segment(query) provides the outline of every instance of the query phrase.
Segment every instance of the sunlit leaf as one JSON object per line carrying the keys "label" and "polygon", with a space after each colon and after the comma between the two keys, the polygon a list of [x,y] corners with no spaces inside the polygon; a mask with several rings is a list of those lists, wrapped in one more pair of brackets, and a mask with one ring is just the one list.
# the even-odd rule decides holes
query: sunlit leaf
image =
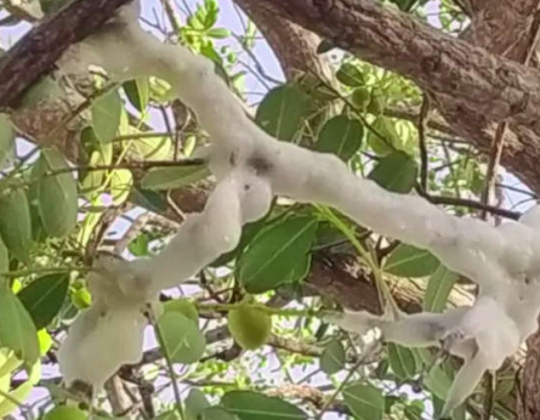
{"label": "sunlit leaf", "polygon": [[191,165],[189,166],[184,166],[161,168],[154,168],[148,172],[141,182],[142,187],[149,190],[165,190],[178,188],[207,178],[211,174],[205,165]]}
{"label": "sunlit leaf", "polygon": [[126,169],[116,169],[112,172],[110,186],[110,191],[112,199],[114,205],[119,205],[123,203],[128,199],[133,183],[133,176],[130,170]]}
{"label": "sunlit leaf", "polygon": [[123,103],[117,90],[114,90],[102,95],[95,100],[91,108],[92,122],[92,126],[99,140],[104,143],[107,143],[114,139],[117,133],[118,128],[120,124],[123,107]]}
{"label": "sunlit leaf", "polygon": [[63,406],[58,406],[53,409],[46,414],[43,420],[87,420],[88,418],[87,414],[75,406],[69,405]]}

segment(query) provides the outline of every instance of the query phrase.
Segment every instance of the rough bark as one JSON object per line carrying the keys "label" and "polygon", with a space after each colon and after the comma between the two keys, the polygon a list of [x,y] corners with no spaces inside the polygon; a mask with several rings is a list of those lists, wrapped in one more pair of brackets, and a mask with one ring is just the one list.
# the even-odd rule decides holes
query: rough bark
{"label": "rough bark", "polygon": [[33,29],[19,42],[4,55],[0,61],[0,109],[15,106],[22,93],[42,76],[51,70],[64,51],[71,45],[80,41],[92,33],[96,32],[114,13],[121,6],[132,0],[77,0],[69,3],[57,13],[46,19],[38,26]]}
{"label": "rough bark", "polygon": [[488,149],[492,136],[492,128],[490,124],[508,120],[516,133],[510,135],[502,163],[513,171],[531,188],[540,191],[540,182],[536,174],[536,167],[540,154],[539,127],[536,116],[536,97],[540,83],[540,73],[510,60],[489,53],[485,50],[448,36],[406,15],[369,0],[296,0],[292,1],[264,0],[259,2],[263,7],[280,12],[289,19],[332,41],[336,45],[355,54],[369,62],[397,72],[413,80],[422,88],[435,96],[441,111],[459,134],[474,141],[482,151]]}

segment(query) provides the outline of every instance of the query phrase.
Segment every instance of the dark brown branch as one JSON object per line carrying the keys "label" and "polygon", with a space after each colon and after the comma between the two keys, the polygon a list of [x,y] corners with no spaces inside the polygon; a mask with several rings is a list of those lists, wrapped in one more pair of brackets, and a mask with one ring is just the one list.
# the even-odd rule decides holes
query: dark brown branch
{"label": "dark brown branch", "polygon": [[132,0],[76,0],[67,4],[56,14],[46,19],[38,26],[33,29],[20,41],[4,55],[0,63],[0,109],[15,107],[23,92],[41,77],[52,69],[55,63],[72,44],[79,42],[99,29],[114,13],[121,6],[130,2]]}

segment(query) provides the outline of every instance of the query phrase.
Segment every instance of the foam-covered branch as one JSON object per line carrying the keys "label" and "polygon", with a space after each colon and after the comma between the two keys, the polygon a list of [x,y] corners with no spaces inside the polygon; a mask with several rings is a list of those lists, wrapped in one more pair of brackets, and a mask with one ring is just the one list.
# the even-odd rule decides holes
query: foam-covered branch
{"label": "foam-covered branch", "polygon": [[[447,409],[451,409],[470,393],[484,370],[498,368],[506,356],[511,355],[522,341],[536,329],[536,319],[540,306],[540,211],[537,206],[518,223],[507,223],[496,228],[479,220],[458,218],[448,214],[419,197],[390,193],[369,180],[361,179],[349,171],[346,165],[333,155],[317,153],[272,138],[252,122],[222,80],[214,74],[214,67],[208,60],[193,55],[185,48],[162,43],[139,28],[136,8],[124,10],[108,27],[108,31],[94,36],[70,51],[60,63],[68,73],[73,66],[99,65],[119,81],[145,75],[159,76],[169,82],[174,93],[196,112],[213,143],[209,156],[211,170],[219,181],[203,213],[187,220],[163,252],[154,258],[127,263],[123,270],[138,280],[131,283],[122,275],[117,279],[107,274],[108,281],[116,281],[123,296],[114,298],[122,301],[133,294],[138,296],[128,309],[138,311],[143,301],[151,301],[159,289],[181,283],[223,253],[233,248],[238,241],[242,224],[260,217],[267,211],[272,195],[286,195],[303,202],[320,203],[335,207],[358,223],[379,233],[431,251],[449,268],[468,277],[480,285],[479,299],[472,308],[462,308],[442,314],[424,314],[391,321],[370,317],[368,325],[381,327],[387,339],[410,345],[444,344],[453,353],[465,359],[465,368],[460,371],[448,398]],[[92,309],[77,320],[67,344],[86,340],[79,331],[93,329],[97,338],[101,323],[94,320],[96,309]],[[63,354],[67,359],[77,350],[73,343]],[[111,314],[117,314],[115,300],[107,303]],[[69,378],[84,376],[84,372],[70,372]],[[98,385],[107,378],[91,378],[93,384]],[[366,316],[351,313],[339,321],[346,324],[347,316]],[[119,356],[114,361],[118,364],[124,360]],[[106,371],[111,374],[113,362]]]}

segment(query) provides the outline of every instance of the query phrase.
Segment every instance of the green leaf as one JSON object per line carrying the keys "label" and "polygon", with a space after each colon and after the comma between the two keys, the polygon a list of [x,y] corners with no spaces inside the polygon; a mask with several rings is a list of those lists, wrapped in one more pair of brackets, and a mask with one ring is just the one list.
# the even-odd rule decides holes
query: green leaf
{"label": "green leaf", "polygon": [[149,99],[149,82],[148,77],[141,77],[134,80],[128,81],[123,84],[124,90],[131,104],[141,113],[145,111],[148,105]]}
{"label": "green leaf", "polygon": [[385,401],[381,390],[372,386],[361,383],[357,383],[347,387],[343,392],[344,402],[351,411],[356,419],[361,420],[382,420],[384,412]]}
{"label": "green leaf", "polygon": [[359,68],[354,65],[350,63],[343,63],[336,74],[336,78],[343,84],[350,87],[357,87],[365,85],[365,79],[362,73]]}
{"label": "green leaf", "polygon": [[27,367],[31,367],[38,361],[40,353],[37,332],[32,319],[18,298],[13,294],[6,281],[0,284],[0,347],[4,347],[13,350],[18,358],[23,361]]}
{"label": "green leaf", "polygon": [[151,137],[147,137],[131,140],[127,140],[122,143],[129,147],[130,156],[137,160],[154,161],[160,161],[169,159],[171,157],[173,150],[173,144],[171,138],[168,136],[155,136]]}
{"label": "green leaf", "polygon": [[0,198],[0,233],[6,246],[12,254],[20,260],[25,262],[29,262],[29,251],[32,241],[31,218],[28,200],[23,188],[17,188]]}
{"label": "green leaf", "polygon": [[75,406],[70,406],[66,405],[64,406],[58,406],[46,414],[43,420],[87,420],[88,418],[87,414]]}
{"label": "green leaf", "polygon": [[113,204],[117,206],[123,203],[128,199],[133,183],[133,176],[130,170],[126,169],[116,169],[111,173],[110,191],[112,198]]}
{"label": "green leaf", "polygon": [[439,260],[432,254],[428,251],[417,248],[409,245],[401,244],[393,251],[387,259],[384,265],[384,272],[398,276],[414,278],[423,277],[430,275],[440,266]]}
{"label": "green leaf", "polygon": [[445,307],[449,295],[456,281],[458,280],[459,276],[453,272],[449,271],[445,266],[440,265],[430,278],[425,294],[423,306],[425,311],[434,312],[442,312]]}
{"label": "green leaf", "polygon": [[390,191],[400,193],[407,193],[411,191],[415,183],[417,175],[417,164],[410,156],[403,152],[399,151],[395,151],[380,160],[373,170],[369,175],[370,178],[382,187]]}
{"label": "green leaf", "polygon": [[234,414],[241,420],[284,420],[307,419],[307,415],[300,409],[296,406],[275,397],[269,397],[259,393],[248,391],[233,391],[224,395],[221,401],[222,405],[229,411]]}
{"label": "green leaf", "polygon": [[146,209],[154,212],[159,214],[166,212],[168,208],[168,204],[161,194],[151,190],[138,188],[133,188],[130,195],[129,200],[135,204],[140,206]]}
{"label": "green leaf", "polygon": [[[163,413],[158,416],[155,420],[181,420],[177,410],[175,409]],[[188,416],[187,420],[191,420]]]}
{"label": "green leaf", "polygon": [[256,122],[269,134],[281,140],[287,141],[291,141],[299,129],[303,121],[308,117],[310,105],[309,97],[297,87],[293,85],[283,85],[271,90],[265,97],[258,107],[256,114]]}
{"label": "green leaf", "polygon": [[409,379],[419,372],[420,368],[415,357],[413,352],[408,348],[391,343],[387,344],[388,355],[390,367],[395,374],[402,380]]}
{"label": "green leaf", "polygon": [[[9,256],[8,251],[2,239],[2,237],[0,237],[0,273],[7,273],[9,270]],[[8,280],[0,276],[0,285],[3,281],[7,281]]]}
{"label": "green leaf", "polygon": [[8,114],[0,113],[0,169],[3,169],[9,161],[13,159],[15,155],[15,139],[16,135],[15,131],[12,126],[11,121]]}
{"label": "green leaf", "polygon": [[325,348],[323,353],[320,358],[320,367],[322,371],[329,375],[336,373],[343,369],[345,365],[346,357],[345,350],[340,340],[332,340]]}
{"label": "green leaf", "polygon": [[215,28],[208,30],[206,33],[206,35],[212,38],[219,39],[224,39],[229,37],[230,36],[230,32],[228,29],[224,28]]}
{"label": "green leaf", "polygon": [[238,417],[230,413],[222,407],[209,407],[202,412],[198,420],[238,420]]}
{"label": "green leaf", "polygon": [[256,236],[250,245],[241,256],[238,263],[238,273],[241,284],[251,293],[261,293],[273,289],[288,279],[288,274],[298,265],[298,260],[304,258],[310,250],[317,228],[317,219],[310,217],[300,216],[302,217],[291,217],[264,230]]}
{"label": "green leaf", "polygon": [[64,302],[69,286],[69,276],[63,273],[61,274],[53,274],[44,276],[35,280],[28,286],[19,292],[18,297],[32,318],[37,330],[41,329],[47,326],[59,312]]}
{"label": "green leaf", "polygon": [[423,414],[425,410],[425,408],[422,402],[420,401],[414,401],[414,402],[406,406],[405,405],[404,412],[405,418],[408,420],[423,420]]}
{"label": "green leaf", "polygon": [[115,138],[121,119],[123,108],[123,103],[117,90],[113,90],[97,98],[91,108],[92,126],[99,140],[104,143],[109,143]]}
{"label": "green leaf", "polygon": [[145,189],[152,190],[165,190],[178,188],[207,178],[211,174],[205,165],[191,165],[189,166],[183,166],[163,168],[154,168],[148,172],[141,182],[141,186]]}
{"label": "green leaf", "polygon": [[159,320],[158,325],[163,336],[165,346],[170,357],[173,362],[187,364],[198,362],[204,352],[206,344],[205,337],[199,330],[197,323],[176,311],[172,311],[165,314]]}
{"label": "green leaf", "polygon": [[163,313],[165,314],[169,312],[177,312],[183,315],[198,324],[199,318],[199,314],[196,306],[192,302],[191,300],[183,298],[178,299],[170,300],[163,305]]}
{"label": "green leaf", "polygon": [[210,407],[210,404],[207,399],[203,392],[196,388],[192,388],[189,393],[185,401],[185,410],[186,420],[199,420],[199,417],[206,408]]}
{"label": "green leaf", "polygon": [[326,152],[335,154],[343,160],[347,161],[358,151],[361,146],[364,133],[364,128],[359,120],[350,118],[344,115],[341,115],[328,120],[322,128],[315,146],[315,150],[321,152]]}
{"label": "green leaf", "polygon": [[397,133],[392,120],[390,118],[380,117],[373,122],[371,126],[374,131],[368,129],[366,139],[368,144],[375,153],[381,156],[385,156],[391,153],[395,150],[395,143],[397,143]]}
{"label": "green leaf", "polygon": [[434,366],[434,357],[428,349],[418,348],[412,351],[419,355],[425,366],[433,366],[424,378],[424,383],[433,394],[439,398],[445,400],[449,389],[452,384],[452,378],[449,371],[446,370],[447,366],[444,362],[442,365]]}
{"label": "green leaf", "polygon": [[71,172],[59,173],[53,176],[48,174],[57,171],[69,169],[69,166],[63,156],[56,149],[43,149],[39,159],[33,169],[32,174],[32,178],[36,184],[39,215],[45,232],[50,236],[63,237],[70,233],[75,227],[77,223],[77,212],[78,208],[77,189],[77,184]]}

